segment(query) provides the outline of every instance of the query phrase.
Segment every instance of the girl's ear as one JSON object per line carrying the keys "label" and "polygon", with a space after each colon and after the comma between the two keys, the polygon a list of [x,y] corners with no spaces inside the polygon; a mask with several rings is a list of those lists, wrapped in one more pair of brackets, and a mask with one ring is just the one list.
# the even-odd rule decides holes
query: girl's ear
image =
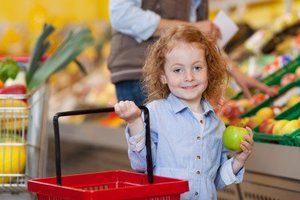
{"label": "girl's ear", "polygon": [[167,82],[166,77],[163,72],[160,76],[160,80],[162,84],[166,84]]}

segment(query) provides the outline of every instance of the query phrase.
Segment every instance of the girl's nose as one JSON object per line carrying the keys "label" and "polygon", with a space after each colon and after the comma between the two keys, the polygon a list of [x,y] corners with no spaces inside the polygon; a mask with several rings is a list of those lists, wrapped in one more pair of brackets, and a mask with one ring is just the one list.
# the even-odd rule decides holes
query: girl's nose
{"label": "girl's nose", "polygon": [[187,71],[185,75],[186,82],[187,81],[192,81],[194,78],[194,76],[192,72],[191,71]]}

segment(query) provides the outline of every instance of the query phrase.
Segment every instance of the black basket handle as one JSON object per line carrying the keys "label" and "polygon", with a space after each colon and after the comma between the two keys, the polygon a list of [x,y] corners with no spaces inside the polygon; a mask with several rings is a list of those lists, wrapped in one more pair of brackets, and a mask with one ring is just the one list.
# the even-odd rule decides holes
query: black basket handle
{"label": "black basket handle", "polygon": [[[71,111],[59,112],[54,115],[53,119],[55,142],[55,148],[56,170],[56,179],[57,185],[62,185],[61,172],[61,159],[60,144],[59,125],[58,118],[60,117],[67,116],[80,115],[89,114],[102,113],[109,112],[113,112],[115,111],[113,107],[108,107],[104,108],[93,109],[81,110],[77,110]],[[139,106],[140,109],[143,110],[144,114],[144,121],[146,125],[146,150],[147,156],[146,154],[147,164],[147,171],[148,181],[150,184],[153,183],[153,171],[152,160],[151,145],[149,115],[149,110],[144,106]]]}

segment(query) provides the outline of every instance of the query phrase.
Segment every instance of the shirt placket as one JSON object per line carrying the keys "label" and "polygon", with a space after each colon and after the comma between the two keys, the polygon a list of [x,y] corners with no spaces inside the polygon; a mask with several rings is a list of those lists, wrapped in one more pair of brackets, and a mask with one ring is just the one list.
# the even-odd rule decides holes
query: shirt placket
{"label": "shirt placket", "polygon": [[[202,158],[202,152],[204,151],[199,151],[199,149],[202,149],[203,141],[204,122],[204,119],[202,115],[198,118],[198,123],[199,129],[198,129],[199,131],[196,137],[196,144],[198,147],[197,149],[196,147],[195,156],[196,161],[195,164],[196,164],[194,168],[195,169],[194,174],[196,176],[202,176],[202,171],[203,173],[202,167],[203,163]],[[199,188],[201,187],[195,187],[194,190],[195,190],[194,193],[195,198],[199,196],[200,195],[200,191]],[[196,179],[198,180],[201,179],[197,177]]]}

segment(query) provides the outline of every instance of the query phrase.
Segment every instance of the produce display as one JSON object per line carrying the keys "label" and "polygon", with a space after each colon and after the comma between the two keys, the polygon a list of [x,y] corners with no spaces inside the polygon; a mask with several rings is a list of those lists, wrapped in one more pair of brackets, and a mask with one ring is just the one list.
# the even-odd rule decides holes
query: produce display
{"label": "produce display", "polygon": [[261,123],[259,127],[259,132],[262,133],[267,133],[277,135],[281,135],[290,134],[300,128],[300,122],[298,119],[290,120],[285,119],[277,120],[272,118],[268,118]]}
{"label": "produce display", "polygon": [[244,127],[248,126],[254,130],[254,138],[258,141],[269,142],[287,145],[299,146],[300,140],[300,113],[296,111],[299,110],[300,98],[300,68],[299,57],[298,57],[282,67],[280,67],[272,73],[262,79],[263,80],[272,87],[278,88],[278,95],[271,97],[259,92],[253,95],[251,99],[248,99],[239,97],[225,101],[223,108],[219,111],[220,116],[227,125],[232,125],[240,127]]}
{"label": "produce display", "polygon": [[25,184],[25,178],[26,152],[27,142],[28,130],[30,120],[35,117],[34,113],[30,114],[31,105],[29,104],[31,96],[56,72],[65,68],[70,62],[75,61],[80,70],[85,72],[85,68],[75,58],[87,47],[92,45],[94,40],[89,29],[85,28],[72,32],[56,49],[51,56],[45,54],[50,46],[48,37],[54,30],[53,26],[46,24],[43,31],[37,41],[32,54],[24,63],[23,57],[19,58],[15,56],[1,57],[0,66],[0,184]]}
{"label": "produce display", "polygon": [[[294,82],[284,87],[280,88],[279,92],[283,90],[283,94],[278,95],[278,96],[266,99],[256,106],[251,108],[251,109],[237,117],[237,118],[231,120],[230,124],[237,124],[241,121],[238,120],[244,120],[251,121],[251,119],[257,119],[255,120],[261,122],[265,119],[274,117],[292,107],[299,102],[299,98],[300,88],[294,85],[299,83],[299,79]],[[246,124],[249,126],[253,128],[250,124]]]}
{"label": "produce display", "polygon": [[[289,13],[275,19],[274,23],[259,29],[243,44],[244,50],[250,57],[246,59],[249,62],[242,62],[242,71],[251,75],[258,79],[265,84],[278,89],[278,94],[274,97],[270,97],[258,90],[252,90],[252,99],[243,98],[241,91],[224,101],[222,109],[219,112],[221,118],[228,126],[249,127],[254,130],[254,140],[262,142],[273,143],[294,146],[299,146],[300,136],[300,115],[299,113],[300,95],[300,36],[299,32],[300,26],[299,16]],[[258,67],[258,58],[263,55],[273,55],[275,59],[271,59],[263,66]]]}
{"label": "produce display", "polygon": [[295,146],[300,147],[300,101],[293,106],[284,112],[273,118],[269,118],[264,121],[258,126],[254,128],[255,135],[254,135],[257,141],[264,142],[279,144],[284,145]]}
{"label": "produce display", "polygon": [[299,16],[295,13],[287,13],[273,20],[274,22],[258,30],[246,41],[244,45],[247,50],[252,52],[256,54],[263,53],[267,54],[279,49],[276,49],[278,45],[284,41],[289,36],[293,36],[297,35],[298,30],[299,26]]}
{"label": "produce display", "polygon": [[[24,173],[26,161],[26,146],[24,138],[20,137],[26,132],[28,125],[28,105],[25,96],[27,92],[25,76],[25,72],[22,68],[22,65],[18,63],[14,60],[9,58],[0,61],[0,132],[0,184],[6,184],[15,180],[16,178],[15,174],[19,174]],[[6,98],[8,95],[19,95],[20,98],[16,99],[12,98]],[[8,176],[8,174],[13,174],[13,176]]]}
{"label": "produce display", "polygon": [[300,83],[300,79],[297,80],[287,85],[279,88],[279,95],[278,95],[274,97],[265,99],[254,107],[231,120],[231,124],[243,126],[248,126],[251,128],[253,128],[260,124],[263,121],[268,118],[272,118],[296,104],[299,98],[298,97],[300,94],[300,89],[298,85]]}

